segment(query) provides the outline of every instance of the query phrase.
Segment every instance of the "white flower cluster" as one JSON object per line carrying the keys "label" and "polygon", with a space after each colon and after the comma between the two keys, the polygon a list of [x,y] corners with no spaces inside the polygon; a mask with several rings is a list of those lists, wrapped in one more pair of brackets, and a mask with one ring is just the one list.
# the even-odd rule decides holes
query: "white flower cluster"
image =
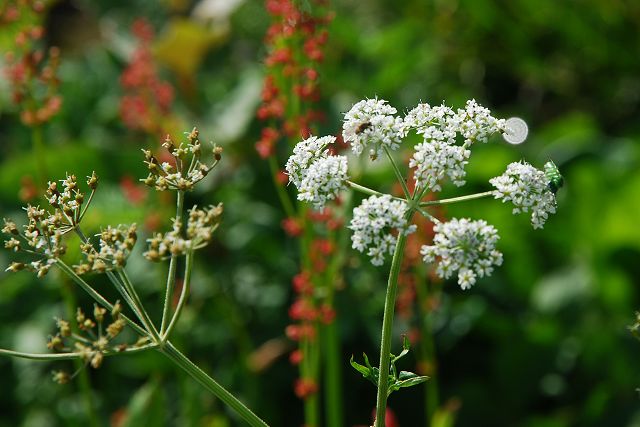
{"label": "white flower cluster", "polygon": [[492,134],[499,132],[504,134],[506,127],[504,119],[497,119],[492,116],[490,110],[480,105],[473,99],[467,101],[464,109],[458,109],[457,114],[460,120],[459,131],[465,139],[465,143],[470,144],[477,141],[485,143]]}
{"label": "white flower cluster", "polygon": [[502,199],[504,203],[510,201],[514,204],[513,212],[514,214],[531,211],[531,222],[534,228],[542,228],[550,213],[556,213],[556,201],[555,196],[549,187],[549,181],[543,171],[539,170],[525,162],[515,162],[508,165],[506,172],[497,177],[493,178],[489,181],[496,189],[493,196],[497,199]]}
{"label": "white flower cluster", "polygon": [[434,228],[435,234],[433,246],[422,245],[421,252],[424,262],[431,263],[437,262],[436,273],[442,278],[449,278],[454,272],[458,271],[458,282],[462,289],[469,289],[476,281],[477,277],[489,276],[492,272],[494,265],[501,266],[503,258],[501,253],[494,248],[499,237],[495,228],[482,220],[454,219],[447,222],[436,224]]}
{"label": "white flower cluster", "polygon": [[432,140],[434,141],[419,143],[415,148],[415,152],[409,162],[409,168],[415,168],[414,174],[414,178],[417,184],[423,188],[428,188],[432,191],[441,191],[440,181],[446,176],[457,186],[461,186],[465,184],[465,172],[464,168],[467,163],[471,153],[470,150],[462,146],[457,146],[441,140]]}
{"label": "white flower cluster", "polygon": [[369,155],[373,160],[383,154],[383,146],[393,150],[397,149],[402,140],[406,135],[405,127],[403,119],[394,115],[398,112],[384,100],[372,99],[366,99],[357,103],[345,114],[342,133],[344,142],[351,144],[353,152],[357,155],[361,154],[365,148],[369,147]]}
{"label": "white flower cluster", "polygon": [[348,163],[346,157],[330,155],[327,147],[335,142],[335,137],[331,136],[319,137],[312,136],[296,144],[293,154],[288,160],[285,167],[290,180],[298,189],[298,200],[305,201],[313,203],[316,209],[322,209],[327,202],[336,198],[339,192],[346,187]]}
{"label": "white flower cluster", "polygon": [[[409,167],[415,168],[414,179],[419,186],[435,191],[441,190],[440,182],[446,175],[457,187],[465,184],[465,167],[471,154],[468,146],[477,141],[486,142],[491,134],[498,132],[504,132],[504,120],[499,120],[492,117],[489,110],[477,104],[474,99],[466,102],[465,109],[458,109],[456,113],[450,108],[444,105],[432,107],[428,104],[420,104],[408,113],[404,120],[406,128],[414,128],[418,134],[423,135],[424,141],[415,147],[415,152],[410,160]],[[462,146],[456,145],[456,137],[459,133],[465,140]]]}
{"label": "white flower cluster", "polygon": [[397,238],[392,233],[393,228],[401,233],[410,234],[416,230],[416,225],[408,225],[405,215],[407,210],[407,204],[400,200],[395,200],[389,195],[372,196],[362,201],[361,205],[353,209],[353,216],[349,228],[354,232],[351,238],[353,248],[370,256],[372,264],[377,266],[382,265],[386,254],[392,254],[395,248]]}

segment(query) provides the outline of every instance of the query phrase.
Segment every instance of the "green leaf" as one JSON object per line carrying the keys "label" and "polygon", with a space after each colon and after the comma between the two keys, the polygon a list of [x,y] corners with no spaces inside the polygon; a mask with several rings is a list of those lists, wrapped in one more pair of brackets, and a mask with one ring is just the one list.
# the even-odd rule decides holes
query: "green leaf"
{"label": "green leaf", "polygon": [[370,372],[370,369],[354,361],[354,357],[352,354],[350,361],[351,366],[356,370],[362,374],[365,378],[369,376]]}
{"label": "green leaf", "polygon": [[430,378],[427,376],[416,376],[405,380],[399,381],[396,382],[398,388],[405,388],[414,386],[425,382]]}
{"label": "green leaf", "polygon": [[379,376],[379,369],[375,367],[372,367],[367,356],[364,352],[363,354],[366,366],[360,364],[355,361],[353,356],[351,357],[350,362],[351,366],[363,375],[363,377],[367,379],[373,383],[377,387],[378,380]]}

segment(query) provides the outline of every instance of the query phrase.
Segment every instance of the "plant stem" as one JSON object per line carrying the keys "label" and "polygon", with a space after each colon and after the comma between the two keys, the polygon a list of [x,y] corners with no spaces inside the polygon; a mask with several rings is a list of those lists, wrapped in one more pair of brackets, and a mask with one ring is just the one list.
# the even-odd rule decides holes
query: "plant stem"
{"label": "plant stem", "polygon": [[430,426],[434,415],[439,405],[438,378],[438,370],[433,332],[431,319],[432,313],[428,307],[429,289],[429,285],[428,281],[416,284],[416,289],[418,300],[418,307],[421,321],[419,325],[422,337],[419,348],[421,361],[428,369],[424,374],[430,376],[429,380],[426,384],[425,403],[425,410],[426,426]]}
{"label": "plant stem", "polygon": [[[365,194],[379,196],[381,196],[386,195],[385,194],[372,189],[353,182],[349,180],[345,181],[349,186],[355,190]],[[398,200],[406,201],[405,199],[393,196],[392,197],[393,199]]]}
{"label": "plant stem", "polygon": [[409,190],[406,182],[402,174],[392,156],[389,150],[386,146],[383,146],[385,152],[391,164],[395,174],[402,187],[404,195],[407,199],[411,199],[411,194]]}
{"label": "plant stem", "polygon": [[272,177],[273,183],[275,187],[281,204],[285,212],[288,217],[295,217],[296,215],[295,210],[288,194],[283,185],[278,181],[278,177],[279,171],[277,160],[275,155],[269,156],[269,164],[270,170]]}
{"label": "plant stem", "polygon": [[[374,427],[385,427],[385,422],[386,404],[388,396],[388,382],[390,366],[390,359],[392,330],[398,284],[398,280],[407,239],[407,235],[400,230],[394,252],[388,281],[385,302],[381,342],[378,385],[376,409],[376,415]],[[412,217],[413,212],[410,209],[407,215],[408,219]]]}
{"label": "plant stem", "polygon": [[155,342],[160,342],[160,337],[158,332],[143,305],[124,268],[119,268],[117,272],[123,285],[124,289],[130,296],[135,307],[140,313],[142,317],[141,321],[145,324],[149,332],[152,336]]}
{"label": "plant stem", "polygon": [[[0,349],[0,355],[25,359],[43,361],[68,360],[78,359],[86,355],[86,353],[80,352],[58,353],[28,353],[4,349]],[[107,351],[103,352],[103,356],[110,356],[135,353],[151,349],[157,347],[157,344],[149,344],[144,346],[126,349],[122,351]]]}
{"label": "plant stem", "polygon": [[493,190],[464,196],[463,196],[446,199],[422,202],[421,201],[420,206],[428,206],[441,205],[455,203],[470,200],[477,199],[494,195]]}
{"label": "plant stem", "polygon": [[[114,306],[95,290],[85,281],[79,276],[67,265],[62,260],[56,260],[56,265],[75,282],[97,302],[110,311],[112,311]],[[122,318],[140,335],[147,336],[147,332],[134,321],[126,316],[121,314]]]}
{"label": "plant stem", "polygon": [[[99,418],[96,409],[95,399],[93,397],[91,386],[87,372],[83,367],[83,363],[79,358],[74,361],[74,367],[78,374],[79,379],[78,386],[81,394],[83,398],[86,409],[88,419],[91,426],[96,427],[100,426]],[[75,309],[77,302],[73,291],[72,286],[67,277],[62,276],[60,279],[61,285],[61,292],[65,305],[67,316],[71,323],[74,334],[78,332],[78,326],[75,317]]]}
{"label": "plant stem", "polygon": [[[169,320],[173,289],[175,285],[175,281],[178,257],[176,254],[172,254],[171,256],[167,278],[165,295],[161,325],[160,331],[160,335],[164,335]],[[185,195],[184,191],[177,191],[176,204],[176,219],[181,221],[184,205],[184,201]]]}
{"label": "plant stem", "polygon": [[336,325],[336,321],[332,322],[324,326],[324,336],[325,370],[325,389],[326,413],[326,424],[332,427],[342,427],[343,423],[342,414],[343,414],[342,395],[342,391],[340,381],[341,377],[340,354],[338,331]]}
{"label": "plant stem", "polygon": [[[146,330],[139,328],[143,331],[140,335],[146,335],[151,334],[155,341],[160,338],[152,323],[148,323],[145,319],[149,319],[148,315],[142,306],[137,304],[126,289],[126,280],[121,277],[120,279],[111,271],[106,271],[105,273],[109,279],[138,318]],[[67,274],[71,275],[73,279],[95,298],[94,293],[104,300],[104,298],[98,294],[71,269],[65,264]],[[74,230],[84,244],[90,242],[78,226],[77,225]],[[135,289],[131,290],[135,295]]]}
{"label": "plant stem", "polygon": [[186,356],[173,346],[171,342],[167,341],[159,350],[166,356],[198,382],[236,412],[249,425],[253,427],[269,427],[266,423],[256,415],[239,400],[196,365]]}
{"label": "plant stem", "polygon": [[189,250],[186,255],[185,274],[181,293],[176,309],[172,318],[161,339],[164,341],[168,339],[179,318],[190,292],[190,283],[194,252],[193,254],[193,250]]}

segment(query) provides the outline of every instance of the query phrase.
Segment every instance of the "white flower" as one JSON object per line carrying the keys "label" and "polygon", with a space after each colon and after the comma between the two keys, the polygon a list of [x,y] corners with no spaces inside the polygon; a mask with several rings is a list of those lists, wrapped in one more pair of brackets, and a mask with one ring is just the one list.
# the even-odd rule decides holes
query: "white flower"
{"label": "white flower", "polygon": [[319,138],[312,136],[294,146],[293,154],[288,160],[285,167],[290,180],[298,189],[298,200],[312,202],[316,209],[321,209],[329,201],[335,199],[340,191],[346,187],[348,165],[346,156],[332,156],[327,149],[328,145],[335,142],[335,137],[327,136]]}
{"label": "white flower", "polygon": [[[457,187],[465,184],[465,167],[471,154],[468,148],[475,141],[485,142],[492,133],[504,131],[504,120],[499,120],[492,117],[489,110],[477,104],[474,99],[466,102],[466,107],[455,112],[450,108],[444,105],[432,107],[428,104],[422,103],[407,113],[404,121],[406,128],[414,128],[418,134],[423,135],[424,141],[415,147],[415,152],[410,161],[409,166],[415,168],[414,177],[417,184],[432,191],[442,190],[439,182],[447,176]],[[462,146],[456,145],[456,137],[459,133],[465,140]]]}
{"label": "white flower", "polygon": [[353,209],[353,217],[348,227],[354,232],[351,238],[353,248],[370,256],[372,264],[377,266],[382,265],[386,254],[392,254],[395,248],[397,238],[392,233],[393,228],[408,235],[416,230],[416,225],[408,225],[405,215],[408,207],[404,201],[394,199],[389,195],[382,196],[372,196],[363,200],[360,206]]}
{"label": "white flower", "polygon": [[488,276],[492,273],[494,265],[501,265],[503,259],[501,253],[494,248],[499,237],[495,228],[482,220],[473,221],[465,218],[459,219],[454,219],[444,223],[439,223],[434,226],[435,236],[432,246],[423,245],[420,252],[423,256],[423,260],[428,263],[437,263],[436,273],[442,278],[449,278],[454,272],[458,271],[458,282],[462,289],[469,289],[476,281],[477,276],[481,277]]}
{"label": "white flower", "polygon": [[515,162],[509,164],[504,174],[494,178],[489,181],[496,189],[494,192],[494,198],[503,200],[503,202],[511,201],[514,205],[513,212],[514,214],[531,211],[531,222],[534,228],[543,228],[545,222],[549,213],[556,213],[556,203],[555,196],[548,186],[548,181],[544,172],[539,170],[525,162]]}
{"label": "white flower", "polygon": [[406,127],[415,129],[418,134],[424,135],[425,140],[431,140],[446,141],[454,144],[459,121],[452,109],[444,105],[431,107],[429,104],[421,103],[409,112],[406,116],[404,120]]}
{"label": "white flower", "polygon": [[460,120],[459,131],[465,139],[465,142],[470,144],[477,141],[485,143],[492,134],[498,132],[503,133],[505,130],[505,119],[497,119],[492,116],[490,110],[477,104],[475,100],[473,99],[466,102],[465,109],[458,109],[457,114]]}
{"label": "white flower", "polygon": [[446,175],[457,186],[461,186],[465,184],[465,172],[464,168],[468,161],[471,151],[462,146],[453,145],[441,140],[436,140],[431,142],[425,142],[418,144],[415,148],[415,152],[409,162],[409,167],[415,168],[414,177],[416,184],[423,188],[428,188],[432,191],[440,191],[441,187],[439,183]]}
{"label": "white flower", "polygon": [[335,142],[335,137],[331,136],[319,137],[311,136],[295,145],[293,151],[293,155],[288,158],[285,169],[289,177],[289,181],[299,188],[305,173],[312,162],[320,158],[328,156],[327,146]]}
{"label": "white flower", "polygon": [[319,158],[312,163],[306,171],[298,189],[299,191],[297,198],[302,201],[307,201],[313,203],[315,208],[319,210],[325,205],[327,201],[335,199],[337,195],[341,190],[346,188],[347,172],[347,158],[344,156],[330,156]]}
{"label": "white flower", "polygon": [[375,159],[383,154],[383,146],[395,151],[406,134],[403,119],[395,116],[397,110],[393,107],[388,105],[386,100],[368,99],[357,103],[345,114],[342,133],[344,141],[351,144],[353,152],[357,155],[361,154],[365,148],[369,147],[370,158]]}

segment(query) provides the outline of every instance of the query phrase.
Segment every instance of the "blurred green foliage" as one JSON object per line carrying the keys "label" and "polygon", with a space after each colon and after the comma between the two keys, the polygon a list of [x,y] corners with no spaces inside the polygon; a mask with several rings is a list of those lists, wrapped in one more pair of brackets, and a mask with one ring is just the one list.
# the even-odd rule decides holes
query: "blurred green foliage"
{"label": "blurred green foliage", "polygon": [[[321,131],[334,134],[340,127],[341,113],[361,98],[379,96],[404,111],[419,101],[459,105],[471,97],[492,109],[497,117],[522,116],[530,125],[530,137],[522,146],[509,146],[498,140],[476,149],[468,169],[469,189],[484,190],[509,162],[525,158],[538,167],[553,158],[567,181],[558,194],[559,209],[542,230],[532,231],[527,217],[511,215],[509,207],[487,199],[449,208],[445,215],[484,218],[499,229],[505,264],[492,276],[465,293],[453,283],[443,283],[445,293],[435,321],[442,398],[461,402],[455,426],[588,427],[640,427],[640,346],[626,330],[640,304],[640,121],[640,2],[629,0],[554,1],[550,0],[431,0],[373,1],[335,0],[326,59],[321,69],[322,107],[328,118]],[[257,372],[248,361],[262,344],[274,339],[284,343],[291,278],[297,271],[296,242],[286,238],[279,226],[282,216],[266,165],[253,150],[262,125],[252,118],[260,96],[264,36],[269,20],[261,1],[240,1],[229,16],[213,16],[203,23],[194,17],[195,3],[187,1],[64,1],[52,2],[45,21],[50,42],[61,47],[63,59],[60,72],[63,109],[45,131],[47,175],[52,179],[71,171],[81,177],[95,169],[103,182],[89,220],[92,232],[109,223],[142,222],[157,211],[167,227],[173,201],[151,194],[137,206],[126,199],[119,183],[124,175],[137,179],[146,175],[139,151],[151,142],[121,125],[119,77],[134,43],[128,28],[135,17],[147,17],[159,32],[156,55],[178,92],[175,109],[185,123],[199,125],[202,135],[225,146],[224,163],[197,193],[189,195],[187,204],[225,202],[225,215],[218,242],[198,255],[190,304],[177,329],[177,344],[274,426],[300,426],[303,411],[291,388],[296,372],[283,355]],[[219,403],[155,353],[107,361],[99,371],[89,370],[95,403],[104,426],[232,426],[241,424]],[[376,353],[383,300],[384,273],[351,252],[337,306],[345,372],[343,383],[348,425],[368,425],[375,390],[346,368],[351,354]],[[61,387],[50,382],[50,371],[58,366],[0,358],[0,426],[88,426],[86,409],[76,383]],[[55,317],[65,315],[59,292],[65,281],[55,272],[39,282],[27,274],[1,273],[0,278],[0,347],[42,352]],[[18,217],[23,177],[37,175],[29,130],[22,126],[7,94],[7,81],[0,81],[0,216]],[[164,265],[153,266],[132,256],[131,272],[145,299],[160,309]],[[402,426],[428,425],[421,418],[424,390],[418,387],[394,395],[390,402]],[[12,39],[0,29],[0,49],[7,49]],[[0,264],[7,265],[10,253],[1,251]],[[77,292],[79,303],[89,305],[89,299]],[[400,321],[398,334],[411,327]],[[447,188],[442,196],[458,194]]]}

